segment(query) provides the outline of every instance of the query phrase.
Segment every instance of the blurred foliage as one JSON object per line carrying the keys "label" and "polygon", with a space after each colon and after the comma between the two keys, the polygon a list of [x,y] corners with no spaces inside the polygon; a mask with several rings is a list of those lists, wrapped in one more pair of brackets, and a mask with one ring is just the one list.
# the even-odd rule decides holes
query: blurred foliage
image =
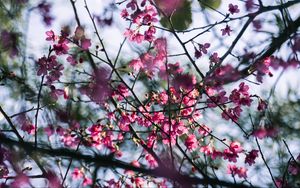
{"label": "blurred foliage", "polygon": [[300,111],[300,97],[295,100],[290,99],[286,100],[274,100],[274,101],[271,105],[271,109],[269,113],[268,114],[268,118],[271,123],[275,126],[280,128],[281,132],[281,136],[284,138],[299,138],[300,132],[300,115],[299,117]]}
{"label": "blurred foliage", "polygon": [[200,0],[198,1],[202,8],[205,9],[217,9],[221,6],[222,0]]}
{"label": "blurred foliage", "polygon": [[[170,16],[170,20],[172,24],[174,29],[180,31],[187,29],[192,22],[191,4],[192,3],[187,0],[185,0],[184,5],[179,8]],[[162,17],[160,21],[161,25],[167,28],[171,28],[171,24],[169,22],[169,18],[167,17]]]}

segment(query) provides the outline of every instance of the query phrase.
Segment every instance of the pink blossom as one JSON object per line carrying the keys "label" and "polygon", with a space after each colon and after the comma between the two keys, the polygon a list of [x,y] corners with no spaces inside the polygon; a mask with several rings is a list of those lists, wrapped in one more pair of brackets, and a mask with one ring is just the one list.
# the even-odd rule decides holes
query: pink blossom
{"label": "pink blossom", "polygon": [[152,42],[155,38],[154,33],[155,35],[156,31],[155,27],[152,26],[148,28],[149,29],[145,31],[144,34],[144,39],[147,41]]}
{"label": "pink blossom", "polygon": [[48,171],[45,175],[46,179],[47,177],[49,188],[56,188],[61,186],[61,182],[57,175],[56,176],[55,172],[51,171]]}
{"label": "pink blossom", "polygon": [[252,22],[253,26],[256,30],[260,30],[262,27],[261,21],[259,20],[253,20]]}
{"label": "pink blossom", "polygon": [[174,87],[177,91],[181,89],[181,88],[186,90],[188,91],[194,88],[194,86],[196,83],[197,82],[195,77],[188,74],[177,74],[174,76],[174,80],[173,78],[172,83]]}
{"label": "pink blossom", "polygon": [[197,149],[198,143],[195,135],[191,134],[186,138],[185,143],[186,147],[190,150],[194,150],[196,147]]}
{"label": "pink blossom", "polygon": [[251,150],[250,152],[246,154],[245,161],[246,164],[247,162],[250,166],[255,163],[255,160],[258,156],[258,152],[260,151],[256,150]]}
{"label": "pink blossom", "polygon": [[217,104],[222,104],[228,101],[228,97],[226,97],[226,92],[224,91],[222,91],[218,93],[214,96],[210,96],[210,97],[207,101],[208,104],[206,105],[211,108],[217,107]]}
{"label": "pink blossom", "polygon": [[236,165],[232,165],[228,164],[227,168],[227,172],[228,174],[232,174],[233,176],[238,175],[240,179],[241,178],[247,178],[247,169],[243,167],[238,168]]}
{"label": "pink blossom", "polygon": [[99,67],[94,73],[90,84],[81,88],[80,91],[81,93],[86,95],[93,101],[99,104],[104,102],[108,97],[111,93],[111,91],[109,83],[110,70],[104,67]]}
{"label": "pink blossom", "polygon": [[156,17],[158,14],[155,7],[151,5],[147,5],[149,6],[146,6],[143,14],[143,19],[142,23],[146,25],[150,25],[150,24],[158,21],[158,19]]}
{"label": "pink blossom", "polygon": [[230,3],[229,5],[229,9],[228,9],[231,14],[238,13],[241,11],[238,9],[238,5],[234,5]]}
{"label": "pink blossom", "polygon": [[247,86],[243,81],[239,86],[239,89],[235,89],[232,91],[230,97],[229,95],[229,99],[233,102],[238,105],[245,105],[250,106],[252,101],[248,92],[249,88],[248,84]]}
{"label": "pink blossom", "polygon": [[155,40],[154,43],[154,48],[156,49],[157,53],[158,54],[164,57],[166,57],[167,53],[167,42],[166,38],[159,38]]}
{"label": "pink blossom", "polygon": [[183,68],[181,68],[179,62],[174,63],[176,64],[168,63],[168,69],[170,73],[171,74],[175,74],[173,75],[177,74],[181,74],[183,72]]}
{"label": "pink blossom", "polygon": [[10,186],[13,188],[17,188],[29,186],[29,179],[26,175],[22,173],[22,174],[17,175],[17,176],[11,184]]}
{"label": "pink blossom", "polygon": [[52,6],[51,4],[45,1],[42,1],[38,6],[37,5],[38,9],[40,12],[43,18],[44,23],[48,26],[50,26],[52,21],[53,21],[54,18],[50,15],[50,10]]}
{"label": "pink blossom", "polygon": [[66,87],[64,89],[64,95],[63,93],[64,99],[69,99],[69,89],[70,88]]}
{"label": "pink blossom", "polygon": [[166,92],[161,92],[159,95],[159,103],[162,104],[166,104],[168,100],[168,96]]}
{"label": "pink blossom", "polygon": [[253,9],[255,5],[253,0],[246,0],[245,7],[246,5],[246,10],[249,11]]}
{"label": "pink blossom", "polygon": [[63,136],[65,132],[65,130],[61,127],[59,125],[56,129],[56,133],[61,136]]}
{"label": "pink blossom", "polygon": [[139,43],[141,43],[144,39],[144,35],[140,34],[139,31],[135,31],[128,29],[124,32],[124,36],[129,38],[129,40]]}
{"label": "pink blossom", "polygon": [[237,173],[240,179],[241,178],[247,178],[247,171],[249,170],[244,167],[240,167]]}
{"label": "pink blossom", "polygon": [[21,125],[21,129],[29,134],[34,134],[35,132],[35,127],[32,123],[31,121],[26,115],[22,114],[20,115],[19,115],[17,119],[18,123],[22,124]]}
{"label": "pink blossom", "polygon": [[239,73],[234,69],[232,65],[228,64],[227,65],[218,67],[215,71],[211,78],[210,79],[217,82],[220,82],[221,85],[223,81],[235,81],[238,77],[239,79]]}
{"label": "pink blossom", "polygon": [[117,96],[117,100],[120,101],[129,96],[129,91],[127,87],[123,84],[119,84],[117,87],[117,91],[114,92],[113,96]]}
{"label": "pink blossom", "polygon": [[77,65],[78,63],[74,57],[70,55],[71,56],[68,56],[66,60],[73,66]]}
{"label": "pink blossom", "polygon": [[134,59],[129,63],[129,67],[133,68],[134,71],[138,71],[144,67],[142,61],[138,59]]}
{"label": "pink blossom", "polygon": [[121,17],[123,18],[127,18],[129,15],[128,11],[125,9],[124,8],[121,12]]}
{"label": "pink blossom", "polygon": [[53,43],[56,39],[56,37],[53,31],[54,30],[49,30],[51,31],[46,31],[47,38],[45,39],[48,41],[53,41]]}
{"label": "pink blossom", "polygon": [[198,130],[198,131],[201,135],[206,136],[210,133],[211,129],[205,125],[204,124],[200,126]]}
{"label": "pink blossom", "polygon": [[135,167],[140,167],[140,163],[136,160],[132,161],[131,164]]}
{"label": "pink blossom", "polygon": [[54,128],[52,124],[49,124],[48,126],[44,128],[44,130],[48,137],[49,137],[54,134]]}
{"label": "pink blossom", "polygon": [[237,162],[237,158],[240,156],[238,154],[242,152],[243,150],[240,143],[238,142],[232,142],[229,147],[230,148],[226,148],[223,153],[223,157],[224,159],[228,159],[229,162]]}
{"label": "pink blossom", "polygon": [[151,154],[147,154],[146,153],[145,158],[149,164],[150,166],[150,168],[154,168],[158,166],[157,162],[156,161],[152,155]]}
{"label": "pink blossom", "polygon": [[21,129],[29,134],[33,135],[35,132],[35,126],[33,124],[29,123],[24,123],[21,128]]}
{"label": "pink blossom", "polygon": [[56,101],[57,99],[58,101],[58,96],[63,95],[64,95],[64,90],[60,89],[56,89],[55,86],[51,85],[50,88],[51,90],[50,95],[52,98],[52,99]]}
{"label": "pink blossom", "polygon": [[207,155],[210,156],[213,152],[213,148],[209,145],[205,145],[207,146],[201,146],[200,148],[200,152],[202,152]]}
{"label": "pink blossom", "polygon": [[155,142],[157,138],[157,136],[155,132],[151,132],[147,138],[147,147],[152,148],[152,147],[155,148]]}
{"label": "pink blossom", "polygon": [[256,77],[257,81],[258,81],[262,83],[262,80],[263,76],[267,74],[272,77],[273,75],[271,71],[269,70],[270,66],[274,60],[272,57],[268,57],[266,58],[262,61],[255,64],[256,65],[255,67],[257,71],[257,73]]}
{"label": "pink blossom", "polygon": [[232,142],[231,141],[229,149],[234,152],[239,153],[243,151],[243,148],[242,148],[240,143],[236,141]]}
{"label": "pink blossom", "polygon": [[195,53],[194,55],[197,59],[201,57],[202,55],[202,53],[207,54],[207,50],[210,46],[210,43],[206,43],[204,44],[198,44],[198,48],[194,47],[195,49]]}
{"label": "pink blossom", "polygon": [[72,173],[72,179],[73,177],[76,181],[76,179],[80,179],[83,178],[84,175],[82,170],[77,168],[74,168],[73,172]]}
{"label": "pink blossom", "polygon": [[260,139],[262,139],[266,137],[276,137],[278,133],[278,129],[274,127],[261,127],[253,131],[252,135]]}
{"label": "pink blossom", "polygon": [[64,41],[64,42],[56,44],[53,45],[53,50],[55,51],[56,55],[58,55],[67,54],[69,49],[68,44],[67,46],[67,41]]}
{"label": "pink blossom", "polygon": [[131,123],[130,118],[129,119],[128,114],[123,114],[119,120],[118,125],[120,129],[120,130],[125,131],[126,131],[126,132],[130,130],[129,127]]}
{"label": "pink blossom", "polygon": [[92,185],[93,182],[91,178],[85,177],[84,176],[83,182],[83,186],[87,186]]}
{"label": "pink blossom", "polygon": [[131,0],[128,4],[127,2],[126,8],[131,8],[131,10],[135,10],[137,6],[137,4],[136,0]]}
{"label": "pink blossom", "polygon": [[239,105],[233,108],[229,108],[224,110],[221,115],[223,119],[224,118],[226,120],[238,121],[239,118],[241,114],[242,110],[240,106]]}
{"label": "pink blossom", "polygon": [[211,157],[213,160],[217,158],[217,157],[221,157],[222,155],[223,154],[219,151],[215,150],[216,149],[212,146],[208,145],[204,146],[201,146],[200,148],[200,152],[202,152],[206,155]]}
{"label": "pink blossom", "polygon": [[38,76],[42,75],[46,75],[47,73],[47,59],[45,56],[41,58],[37,61],[38,67],[37,74]]}
{"label": "pink blossom", "polygon": [[75,136],[68,133],[64,133],[62,136],[62,140],[61,140],[64,144],[64,145],[68,147],[72,147],[72,148],[77,146],[79,141],[78,137],[75,137]]}
{"label": "pink blossom", "polygon": [[141,187],[147,182],[143,181],[145,180],[140,177],[136,177],[134,178],[133,179],[136,186],[137,187]]}
{"label": "pink blossom", "polygon": [[223,36],[227,34],[229,37],[230,35],[231,30],[232,31],[230,27],[231,26],[226,25],[226,27],[222,29],[221,28],[222,33],[222,37]]}
{"label": "pink blossom", "polygon": [[81,39],[81,46],[83,50],[88,50],[88,49],[91,45],[91,40],[89,39]]}
{"label": "pink blossom", "polygon": [[213,63],[217,63],[221,60],[220,59],[217,52],[214,52],[210,57],[210,61]]}

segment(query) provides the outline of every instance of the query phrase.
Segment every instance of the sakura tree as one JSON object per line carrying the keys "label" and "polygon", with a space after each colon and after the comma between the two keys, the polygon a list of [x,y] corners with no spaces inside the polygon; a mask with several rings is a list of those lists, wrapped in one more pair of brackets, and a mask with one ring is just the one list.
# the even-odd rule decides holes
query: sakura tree
{"label": "sakura tree", "polygon": [[[1,31],[0,50],[0,81],[1,85],[0,120],[1,125],[0,144],[0,187],[278,187],[298,187],[300,178],[299,125],[299,93],[290,91],[278,84],[284,75],[295,82],[299,81],[298,76],[300,44],[300,17],[299,12],[300,4],[299,0],[281,1],[241,0],[236,1],[206,0],[113,0],[100,2],[83,0],[55,1],[5,0],[0,2]],[[36,50],[32,42],[41,40],[43,48]],[[69,19],[68,24],[58,25],[59,19]],[[288,94],[280,100],[278,88]]]}

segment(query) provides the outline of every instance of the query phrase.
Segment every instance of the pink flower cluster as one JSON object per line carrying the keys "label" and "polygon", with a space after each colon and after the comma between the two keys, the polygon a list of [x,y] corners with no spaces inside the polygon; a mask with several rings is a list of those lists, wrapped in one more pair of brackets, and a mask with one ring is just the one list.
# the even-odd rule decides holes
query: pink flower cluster
{"label": "pink flower cluster", "polygon": [[243,82],[239,84],[239,89],[234,89],[231,93],[229,97],[229,98],[235,105],[234,107],[226,109],[222,112],[222,117],[227,120],[230,120],[237,121],[241,114],[242,110],[241,106],[250,106],[252,102],[252,98],[251,100],[250,95],[248,92],[249,88],[250,87]]}
{"label": "pink flower cluster", "polygon": [[[126,9],[122,10],[121,16],[126,19],[128,19],[132,21],[132,23],[136,25],[136,29],[132,29],[128,28],[125,32],[124,35],[130,39],[128,40],[134,41],[138,43],[140,43],[143,41],[147,41],[151,42],[155,39],[154,35],[156,32],[156,30],[153,24],[158,21],[157,16],[158,14],[156,9],[153,5],[149,4],[147,0],[142,1],[139,5],[136,0],[130,0],[130,2],[126,4]],[[146,30],[142,33],[141,30],[142,26],[146,26]]]}
{"label": "pink flower cluster", "polygon": [[166,39],[164,38],[159,38],[154,41],[154,48],[152,52],[147,52],[142,54],[139,58],[135,59],[132,60],[129,64],[130,67],[135,71],[142,71],[150,77],[150,78],[154,76],[154,74],[158,69],[161,73],[161,74],[165,73],[165,62],[167,55],[167,48]]}
{"label": "pink flower cluster", "polygon": [[104,67],[100,67],[96,69],[90,79],[90,83],[88,85],[84,86],[81,87],[80,90],[81,93],[88,96],[91,100],[99,104],[100,104],[106,101],[111,94],[111,88],[109,82],[110,76],[110,72],[111,72],[108,68]]}
{"label": "pink flower cluster", "polygon": [[198,44],[198,48],[194,47],[195,51],[195,54],[194,54],[197,59],[201,57],[203,52],[203,54],[207,54],[207,50],[210,46],[210,43],[207,43],[203,44]]}
{"label": "pink flower cluster", "polygon": [[84,170],[82,169],[74,168],[74,171],[73,169],[72,175],[73,179],[78,180],[83,179],[82,186],[86,187],[87,186],[92,185],[92,183],[93,183],[91,178],[87,177],[84,173]]}
{"label": "pink flower cluster", "polygon": [[243,167],[238,167],[235,165],[230,165],[230,163],[227,167],[227,172],[228,174],[232,174],[233,176],[238,175],[239,178],[247,178],[247,169]]}
{"label": "pink flower cluster", "polygon": [[250,166],[255,163],[255,160],[258,156],[258,152],[260,151],[256,150],[251,150],[250,152],[246,154],[245,161],[245,163],[249,164]]}
{"label": "pink flower cluster", "polygon": [[188,150],[193,150],[197,148],[198,144],[198,142],[195,135],[192,134],[188,135],[188,136],[185,141],[185,144]]}
{"label": "pink flower cluster", "polygon": [[17,120],[18,122],[21,126],[21,130],[22,130],[28,133],[29,134],[34,135],[35,131],[35,127],[32,123],[30,119],[24,114],[22,114],[18,116]]}
{"label": "pink flower cluster", "polygon": [[267,138],[265,137],[270,137],[272,138],[277,136],[278,134],[278,129],[276,127],[270,126],[262,126],[256,129],[252,132],[252,135],[260,139]]}
{"label": "pink flower cluster", "polygon": [[229,9],[228,10],[232,15],[236,13],[239,13],[240,11],[238,7],[238,5],[233,5],[231,2],[229,5]]}
{"label": "pink flower cluster", "polygon": [[223,157],[224,159],[229,161],[230,162],[237,162],[237,158],[239,157],[239,153],[243,152],[243,150],[240,143],[238,142],[232,142],[229,147],[230,148],[226,148],[223,153]]}
{"label": "pink flower cluster", "polygon": [[52,5],[49,3],[45,1],[47,0],[44,0],[40,3],[39,3],[37,7],[39,11],[43,18],[44,23],[48,26],[51,26],[51,24],[54,19],[52,15],[50,14]]}

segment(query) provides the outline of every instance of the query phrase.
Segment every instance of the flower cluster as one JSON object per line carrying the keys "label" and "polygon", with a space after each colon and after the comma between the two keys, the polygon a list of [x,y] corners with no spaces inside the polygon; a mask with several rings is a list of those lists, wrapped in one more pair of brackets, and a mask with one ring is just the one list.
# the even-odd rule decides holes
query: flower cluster
{"label": "flower cluster", "polygon": [[195,51],[195,56],[197,59],[201,57],[203,52],[203,54],[207,54],[207,50],[210,46],[210,43],[206,43],[204,44],[198,44],[198,48],[194,47]]}
{"label": "flower cluster", "polygon": [[167,51],[166,53],[167,48],[166,39],[164,38],[159,38],[154,41],[154,48],[152,52],[147,52],[142,54],[139,58],[135,59],[132,60],[129,64],[130,67],[135,71],[141,71],[145,73],[149,78],[153,77],[155,72],[157,72],[158,69],[162,75],[165,74],[165,63],[167,55]]}
{"label": "flower cluster", "polygon": [[229,9],[228,10],[232,15],[236,13],[239,13],[240,11],[238,7],[238,5],[234,5],[230,3],[229,5]]}
{"label": "flower cluster", "polygon": [[258,156],[258,152],[260,151],[256,150],[251,150],[250,152],[246,154],[245,163],[249,164],[250,166],[255,163],[255,160]]}
{"label": "flower cluster", "polygon": [[99,104],[103,103],[106,99],[107,100],[111,93],[111,88],[109,83],[110,73],[111,71],[106,67],[100,67],[96,69],[90,79],[90,83],[88,85],[84,86],[81,87],[80,90],[81,93],[88,96],[91,100]]}
{"label": "flower cluster", "polygon": [[82,179],[83,179],[82,186],[86,187],[87,186],[92,185],[92,179],[86,176],[83,169],[74,168],[74,171],[73,169],[72,175],[73,179],[77,180]]}
{"label": "flower cluster", "polygon": [[233,176],[238,175],[239,178],[247,178],[247,169],[243,167],[238,167],[235,165],[230,165],[230,163],[227,167],[227,173],[233,175]]}
{"label": "flower cluster", "polygon": [[43,1],[40,3],[39,3],[37,7],[39,11],[43,18],[44,23],[48,26],[51,26],[52,22],[54,19],[52,15],[51,14],[51,9],[52,5],[45,0]]}
{"label": "flower cluster", "polygon": [[239,84],[239,89],[234,89],[229,97],[229,98],[235,105],[235,106],[224,110],[222,113],[222,117],[227,120],[230,120],[237,121],[241,114],[242,110],[241,106],[250,106],[252,102],[252,98],[251,100],[250,95],[248,92],[249,88],[250,87],[243,82]]}
{"label": "flower cluster", "polygon": [[35,127],[30,119],[24,114],[23,114],[19,116],[18,116],[17,120],[20,125],[21,125],[21,130],[24,130],[22,131],[29,133],[27,134],[33,135],[35,132]]}
{"label": "flower cluster", "polygon": [[[121,16],[126,19],[132,20],[132,23],[136,25],[136,29],[132,29],[128,28],[124,34],[127,37],[132,41],[139,43],[143,41],[147,41],[151,42],[155,39],[154,35],[156,32],[156,30],[153,24],[158,21],[157,16],[158,14],[156,9],[153,5],[149,4],[147,0],[142,1],[139,5],[136,0],[132,0],[128,3],[127,3],[126,7],[127,8],[122,11]],[[143,33],[142,33],[141,29],[143,25],[147,28]]]}
{"label": "flower cluster", "polygon": [[229,147],[230,148],[226,148],[223,153],[223,157],[224,159],[229,161],[230,162],[237,162],[237,158],[240,156],[238,154],[242,152],[243,150],[240,143],[238,142],[232,142]]}

